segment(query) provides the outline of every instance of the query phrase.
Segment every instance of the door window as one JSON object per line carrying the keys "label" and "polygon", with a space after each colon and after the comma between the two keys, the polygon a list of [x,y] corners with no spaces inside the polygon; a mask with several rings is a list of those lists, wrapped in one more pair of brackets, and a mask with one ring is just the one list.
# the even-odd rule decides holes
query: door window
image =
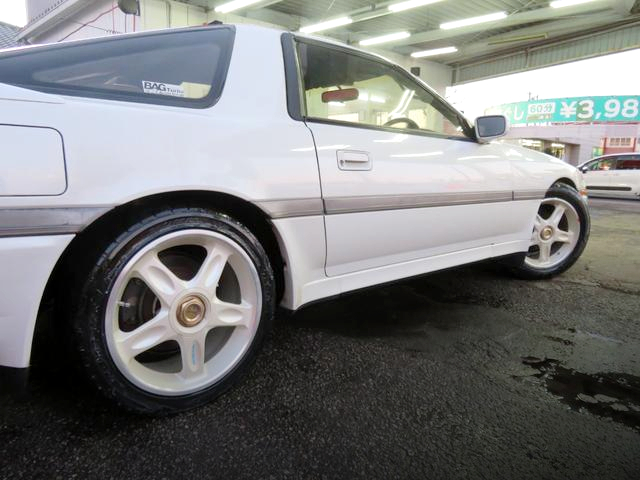
{"label": "door window", "polygon": [[608,158],[593,162],[588,165],[588,171],[605,171],[614,170],[616,166],[616,158]]}
{"label": "door window", "polygon": [[439,97],[393,66],[365,55],[313,44],[300,43],[298,48],[303,80],[307,118],[373,127],[390,128],[461,138],[470,138],[469,127],[457,112]]}

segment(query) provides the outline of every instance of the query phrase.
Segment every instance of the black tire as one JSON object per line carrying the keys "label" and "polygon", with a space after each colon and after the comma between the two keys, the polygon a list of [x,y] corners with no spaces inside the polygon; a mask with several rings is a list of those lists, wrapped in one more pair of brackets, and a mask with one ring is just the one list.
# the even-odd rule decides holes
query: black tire
{"label": "black tire", "polygon": [[586,246],[590,232],[590,215],[586,202],[575,189],[565,184],[557,184],[548,190],[545,199],[556,198],[566,201],[575,209],[578,215],[580,226],[580,230],[578,240],[574,247],[572,252],[560,263],[548,268],[536,268],[527,263],[525,255],[519,264],[510,268],[511,272],[518,278],[530,280],[538,280],[550,278],[564,272],[576,262],[583,252]]}
{"label": "black tire", "polygon": [[[71,326],[75,348],[84,370],[92,384],[105,396],[127,410],[139,413],[158,415],[181,412],[203,405],[225,392],[243,376],[255,358],[273,321],[275,306],[275,288],[274,275],[267,255],[258,240],[245,226],[225,215],[200,208],[167,208],[138,221],[112,241],[101,253],[81,285],[76,286],[81,293],[72,311]],[[193,228],[209,230],[230,238],[245,251],[257,271],[261,288],[261,313],[257,330],[250,346],[235,366],[218,381],[200,391],[180,396],[161,395],[143,390],[128,380],[121,372],[109,353],[105,329],[105,316],[108,300],[116,279],[129,260],[147,244],[172,232]]]}

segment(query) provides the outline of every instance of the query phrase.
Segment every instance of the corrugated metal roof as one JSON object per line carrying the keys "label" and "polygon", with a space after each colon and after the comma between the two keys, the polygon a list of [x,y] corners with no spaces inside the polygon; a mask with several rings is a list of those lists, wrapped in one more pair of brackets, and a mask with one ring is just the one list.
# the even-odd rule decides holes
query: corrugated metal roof
{"label": "corrugated metal roof", "polygon": [[370,0],[316,0],[312,1],[298,0],[286,0],[270,5],[269,8],[283,13],[297,16],[301,16],[313,21],[335,16],[339,16],[345,13],[353,10],[370,6],[374,2]]}
{"label": "corrugated metal roof", "polygon": [[[232,12],[234,14],[293,29],[342,16],[353,16],[353,23],[319,33],[356,45],[362,39],[399,31],[409,31],[411,36],[391,44],[376,46],[374,50],[406,55],[413,52],[447,46],[457,46],[458,52],[428,59],[456,68],[459,82],[554,64],[606,53],[616,49],[640,47],[634,36],[640,36],[640,0],[599,1],[561,9],[549,8],[550,0],[445,0],[400,12],[389,13],[387,6],[400,0],[267,0]],[[503,11],[507,14],[506,18],[490,23],[449,30],[440,29],[442,23],[474,17]],[[227,0],[176,0],[212,9]],[[632,32],[624,38],[603,33],[627,26]],[[51,6],[43,15],[52,14],[57,7],[64,5],[71,0],[51,0]],[[600,34],[590,41],[584,38],[587,32]],[[81,6],[97,0],[82,0]],[[2,33],[0,29],[0,49],[2,46]]]}
{"label": "corrugated metal roof", "polygon": [[18,32],[20,28],[0,21],[0,49],[14,47],[18,45],[16,38]]}
{"label": "corrugated metal roof", "polygon": [[527,52],[519,52],[515,54],[493,59],[488,59],[476,64],[462,66],[457,69],[455,83],[462,83],[483,78],[488,78],[521,71],[545,67],[596,56],[608,54],[636,48],[640,48],[640,27],[636,24],[611,31],[531,49]]}
{"label": "corrugated metal roof", "polygon": [[[590,2],[583,5],[557,9],[550,8],[550,0],[445,0],[404,11],[386,14],[386,7],[401,0],[283,0],[265,4],[265,8],[289,15],[307,25],[346,15],[354,17],[353,23],[321,33],[355,45],[362,39],[399,31],[409,31],[412,35],[408,39],[384,45],[383,49],[405,55],[416,51],[456,45],[459,52],[429,59],[457,68],[459,74],[458,81],[464,81],[549,65],[609,52],[616,49],[626,49],[638,44],[631,38],[620,39],[617,34],[595,36],[593,41],[584,39],[585,32],[601,33],[631,22],[636,22],[630,29],[640,36],[640,0],[634,2],[624,1]],[[444,31],[439,27],[443,23],[490,14],[503,11],[508,15],[505,20],[475,27]],[[362,11],[369,9],[383,14],[370,18]]]}
{"label": "corrugated metal roof", "polygon": [[[503,11],[511,14],[548,6],[548,0],[459,0],[455,1],[443,1],[422,7],[399,12],[346,26],[342,32],[336,30],[330,33],[336,36],[344,36],[344,32],[359,33],[365,36],[377,35],[397,30],[421,31],[437,29],[441,23]],[[359,9],[370,7],[377,2],[370,0],[317,0],[312,2],[303,0],[286,0],[272,4],[268,8],[284,13],[304,17],[310,22],[320,21],[325,19],[344,15]]]}
{"label": "corrugated metal roof", "polygon": [[[381,17],[364,22],[352,24],[348,28],[353,31],[358,31],[368,36],[377,35],[389,31],[407,30],[411,32],[418,32],[438,29],[442,23],[504,11],[512,13],[533,9],[539,3],[537,0],[533,3],[524,1],[474,1],[456,2],[446,1]],[[525,6],[528,2],[531,5]],[[496,33],[493,29],[491,33]]]}

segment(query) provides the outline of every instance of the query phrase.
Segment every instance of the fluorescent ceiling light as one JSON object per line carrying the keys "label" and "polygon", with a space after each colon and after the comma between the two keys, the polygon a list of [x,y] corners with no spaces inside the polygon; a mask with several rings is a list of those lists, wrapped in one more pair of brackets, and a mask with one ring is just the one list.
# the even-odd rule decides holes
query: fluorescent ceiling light
{"label": "fluorescent ceiling light", "polygon": [[556,0],[558,1],[553,1],[549,3],[550,7],[555,8],[559,8],[587,3],[591,2],[596,0]]}
{"label": "fluorescent ceiling light", "polygon": [[433,56],[450,53],[454,53],[458,51],[457,47],[451,46],[450,47],[446,47],[434,49],[415,52],[411,53],[411,57],[415,58],[419,58]]}
{"label": "fluorescent ceiling light", "polygon": [[371,94],[371,96],[368,92],[364,91],[361,91],[358,98],[359,100],[371,102],[376,103],[382,103],[382,104],[386,103],[386,99],[384,97]]}
{"label": "fluorescent ceiling light", "polygon": [[415,94],[415,90],[405,89],[402,95],[399,103],[395,109],[389,114],[389,118],[393,119],[400,116],[407,116],[403,115],[405,111],[409,105],[412,99]]}
{"label": "fluorescent ceiling light", "polygon": [[406,10],[427,5],[441,1],[443,0],[409,0],[396,3],[392,4],[388,6],[388,10],[393,12],[397,12]]}
{"label": "fluorescent ceiling light", "polygon": [[222,13],[226,13],[234,11],[251,5],[259,2],[262,0],[234,0],[215,7],[215,12]]}
{"label": "fluorescent ceiling light", "polygon": [[345,25],[351,24],[354,21],[349,17],[342,17],[338,18],[300,28],[300,32],[305,33],[312,33],[330,29]]}
{"label": "fluorescent ceiling light", "polygon": [[410,37],[410,33],[405,31],[401,32],[397,32],[389,34],[371,38],[360,41],[359,43],[361,46],[365,46],[378,44],[385,43]]}
{"label": "fluorescent ceiling light", "polygon": [[507,14],[504,12],[498,12],[492,14],[449,22],[441,24],[440,28],[445,30],[458,28],[488,22],[494,21],[506,18]]}

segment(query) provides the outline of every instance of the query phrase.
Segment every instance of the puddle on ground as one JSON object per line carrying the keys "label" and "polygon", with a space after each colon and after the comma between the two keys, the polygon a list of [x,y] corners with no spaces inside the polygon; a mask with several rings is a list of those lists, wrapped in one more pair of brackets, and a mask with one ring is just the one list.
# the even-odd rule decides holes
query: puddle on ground
{"label": "puddle on ground", "polygon": [[610,418],[631,427],[640,433],[640,377],[633,376],[625,373],[607,373],[587,374],[563,367],[558,360],[533,357],[524,357],[521,362],[538,370],[534,376],[541,379],[549,392],[559,397],[563,403],[578,411],[583,410],[596,415]]}

